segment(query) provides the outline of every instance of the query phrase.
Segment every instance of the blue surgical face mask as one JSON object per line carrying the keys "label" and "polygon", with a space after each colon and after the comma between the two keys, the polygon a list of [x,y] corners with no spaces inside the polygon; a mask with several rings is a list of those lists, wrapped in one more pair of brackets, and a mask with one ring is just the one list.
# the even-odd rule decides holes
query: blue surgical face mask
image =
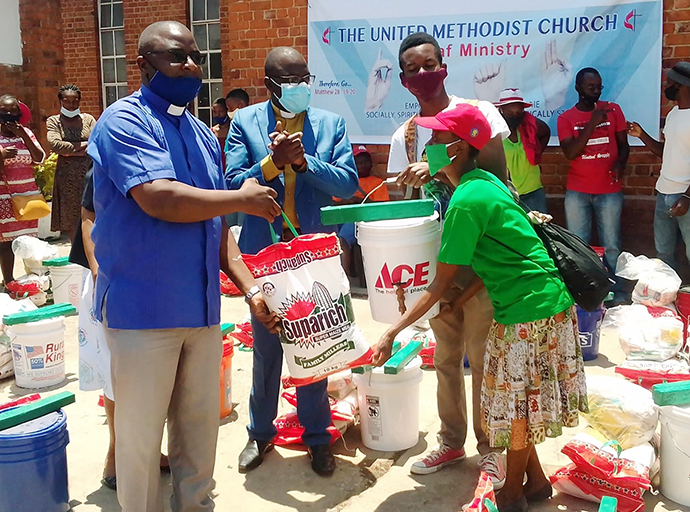
{"label": "blue surgical face mask", "polygon": [[79,108],[76,109],[71,111],[65,108],[66,107],[61,107],[61,114],[65,116],[65,117],[72,118],[79,116],[81,112]]}
{"label": "blue surgical face mask", "polygon": [[185,106],[196,98],[200,91],[202,84],[201,79],[192,76],[180,77],[169,77],[157,70],[155,74],[149,81],[148,87],[152,92],[174,105],[179,106]]}
{"label": "blue surgical face mask", "polygon": [[308,108],[310,102],[311,92],[310,85],[303,82],[299,84],[280,84],[281,88],[281,97],[278,98],[281,105],[289,112],[296,114],[303,112]]}
{"label": "blue surgical face mask", "polygon": [[226,124],[229,120],[229,117],[230,116],[226,115],[222,117],[213,117],[213,124],[216,125],[222,125]]}

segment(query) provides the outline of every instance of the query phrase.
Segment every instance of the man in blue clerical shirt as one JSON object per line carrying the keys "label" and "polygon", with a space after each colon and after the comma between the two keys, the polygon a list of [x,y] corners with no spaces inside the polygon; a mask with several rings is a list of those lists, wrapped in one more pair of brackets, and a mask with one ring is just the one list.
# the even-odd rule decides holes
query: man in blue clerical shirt
{"label": "man in blue clerical shirt", "polygon": [[269,312],[252,276],[240,257],[239,250],[222,217],[240,211],[272,221],[280,212],[275,191],[250,179],[237,191],[227,191],[222,175],[220,149],[213,133],[184,108],[200,93],[203,58],[189,29],[171,21],[152,24],[141,33],[137,63],[142,79],[142,89],[110,106],[101,117],[91,137],[88,152],[94,162],[94,197],[96,220],[93,237],[99,269],[94,300],[94,315],[106,325],[106,337],[112,356],[112,379],[117,412],[115,419],[118,498],[124,512],[163,512],[159,462],[164,423],[168,418],[168,447],[173,484],[172,511],[213,511],[211,494],[220,409],[218,382],[221,354],[219,269],[224,270],[244,294],[253,314],[270,331],[276,331],[277,317]]}

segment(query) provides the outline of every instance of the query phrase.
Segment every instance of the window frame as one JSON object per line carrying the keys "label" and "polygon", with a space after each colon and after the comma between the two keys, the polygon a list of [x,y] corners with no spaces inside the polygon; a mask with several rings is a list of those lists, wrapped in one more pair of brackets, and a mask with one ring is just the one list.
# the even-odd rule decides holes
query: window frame
{"label": "window frame", "polygon": [[[220,27],[220,1],[214,0],[189,0],[189,12],[190,26],[201,52],[207,56],[207,63],[203,66],[204,74],[202,81],[202,90],[194,102],[194,112],[197,117],[210,127],[213,125],[212,118],[212,108],[216,98],[223,96],[222,57],[222,37]],[[218,26],[218,48],[210,48],[211,42],[211,35],[210,26]],[[219,68],[217,77],[211,79],[211,61],[216,58]],[[218,17],[209,17],[208,10],[211,3],[218,5]],[[201,16],[196,16],[195,4],[203,4],[204,11]],[[200,99],[206,95],[208,90],[208,105],[200,105]],[[204,41],[197,37],[197,31],[203,31]],[[213,89],[221,91],[214,95]]]}
{"label": "window frame", "polygon": [[[97,0],[98,22],[99,61],[101,76],[101,84],[102,106],[104,109],[119,99],[128,95],[127,70],[126,52],[124,38],[124,0]],[[113,24],[113,8],[116,4],[122,7],[122,23],[118,25]],[[103,42],[105,33],[112,39],[112,55],[105,55]],[[112,61],[114,77],[115,81],[106,81],[106,62]],[[106,25],[103,18],[104,7],[108,6],[110,10],[110,23]],[[118,61],[124,61],[124,77],[118,76]],[[108,88],[114,88],[115,92],[115,99],[111,102],[108,101]],[[118,53],[117,33],[122,33],[122,44],[121,53]]]}

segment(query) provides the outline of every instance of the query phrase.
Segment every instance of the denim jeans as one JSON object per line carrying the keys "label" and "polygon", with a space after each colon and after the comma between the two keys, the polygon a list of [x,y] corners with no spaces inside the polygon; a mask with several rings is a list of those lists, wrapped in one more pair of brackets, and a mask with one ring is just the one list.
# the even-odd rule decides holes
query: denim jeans
{"label": "denim jeans", "polygon": [[538,211],[544,213],[548,213],[547,209],[546,196],[545,192],[543,188],[540,188],[532,192],[526,194],[520,195],[520,200],[524,203],[533,211]]}
{"label": "denim jeans", "polygon": [[686,246],[686,254],[690,260],[690,213],[680,217],[671,217],[669,214],[670,209],[683,194],[667,194],[657,193],[657,197],[654,220],[654,240],[658,258],[659,258],[677,270],[677,263],[675,257],[675,251],[677,243],[678,231],[680,233]]}
{"label": "denim jeans", "polygon": [[565,197],[565,211],[568,230],[580,236],[585,242],[590,243],[591,237],[592,216],[594,216],[597,227],[598,237],[601,244],[605,249],[605,260],[610,276],[617,283],[611,288],[615,292],[620,292],[621,285],[615,277],[616,264],[621,251],[621,217],[623,201],[623,192],[604,194],[587,194],[568,190]]}

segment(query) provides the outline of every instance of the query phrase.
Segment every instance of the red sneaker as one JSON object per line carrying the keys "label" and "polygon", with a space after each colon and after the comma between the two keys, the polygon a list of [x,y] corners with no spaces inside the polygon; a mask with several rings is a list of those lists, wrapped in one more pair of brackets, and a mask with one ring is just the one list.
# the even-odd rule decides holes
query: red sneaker
{"label": "red sneaker", "polygon": [[464,449],[454,449],[447,445],[443,444],[430,452],[423,458],[413,463],[410,471],[414,474],[428,474],[433,473],[449,465],[457,463],[465,459],[466,454]]}

